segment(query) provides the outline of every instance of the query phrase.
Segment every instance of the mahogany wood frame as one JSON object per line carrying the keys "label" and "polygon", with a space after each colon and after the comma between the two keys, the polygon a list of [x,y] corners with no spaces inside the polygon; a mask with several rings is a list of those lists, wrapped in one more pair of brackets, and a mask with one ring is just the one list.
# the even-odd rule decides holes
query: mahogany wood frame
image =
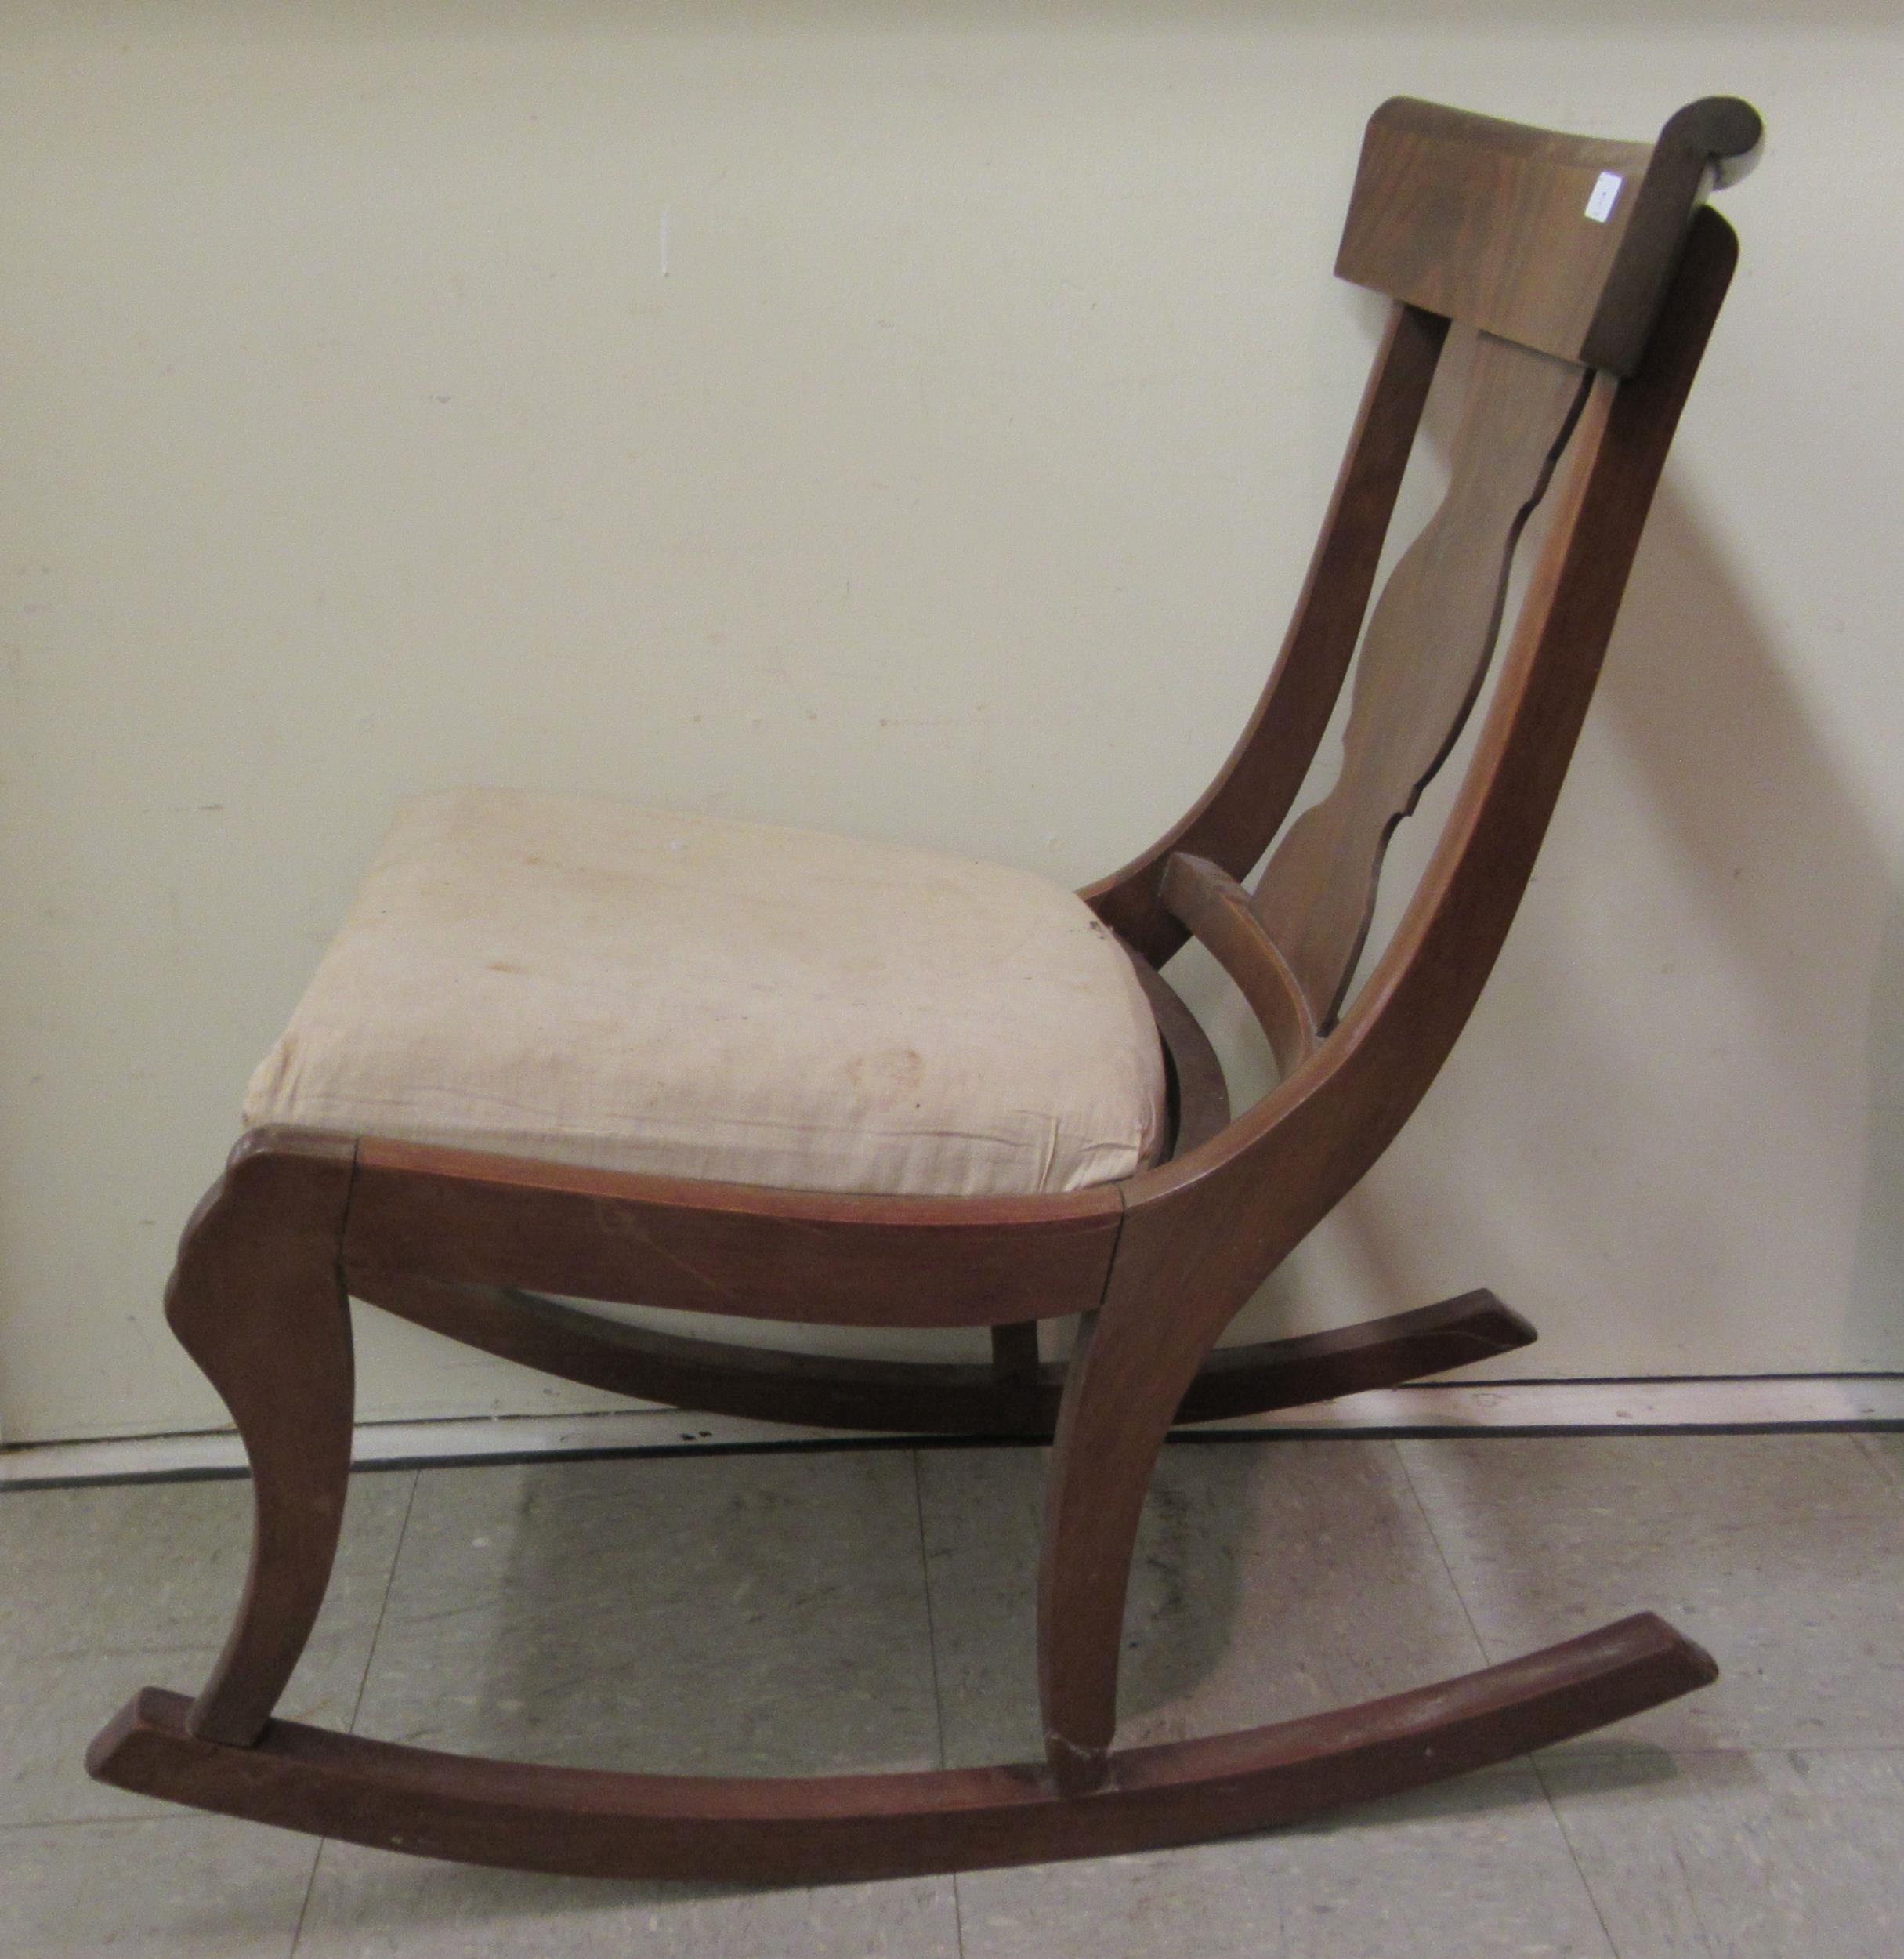
{"label": "mahogany wood frame", "polygon": [[[1395,302],[1287,642],[1253,719],[1211,789],[1149,851],[1082,895],[1129,948],[1165,1043],[1173,1134],[1166,1160],[1121,1183],[1069,1195],[969,1200],[813,1194],[581,1170],[390,1141],[281,1130],[248,1135],[184,1234],[167,1317],[233,1410],[255,1476],[252,1567],[230,1641],[197,1699],[146,1689],[95,1740],[88,1766],[103,1780],[215,1810],[433,1856],[565,1871],[801,1881],[1085,1856],[1253,1830],[1515,1754],[1681,1694],[1715,1675],[1705,1653],[1646,1614],[1508,1664],[1331,1715],[1156,1748],[1113,1751],[1120,1629],[1137,1517],[1168,1429],[1399,1382],[1526,1343],[1533,1329],[1484,1292],[1343,1331],[1218,1351],[1217,1340],[1247,1298],[1370,1168],[1417,1106],[1469,1016],[1518,906],[1585,713],[1661,465],[1735,263],[1732,233],[1703,202],[1757,147],[1758,118],[1744,103],[1713,99],[1679,111],[1655,145],[1605,144],[1398,100],[1371,118],[1338,270]],[[734,1780],[607,1774],[455,1758],[273,1720],[325,1589],[342,1513],[351,1442],[351,1295],[455,1338],[570,1379],[688,1407],[902,1432],[1054,1435],[1038,1599],[1044,1763],[906,1775]],[[1551,485],[1555,507],[1458,798],[1399,928],[1356,987],[1382,851],[1479,697],[1522,527]],[[905,1365],[770,1353],[627,1327],[549,1294],[767,1319],[993,1330],[990,1365]],[[1258,1106],[1233,1117],[1210,1044],[1156,969],[1193,934],[1214,954],[1259,1019],[1283,1078]],[[1369,606],[1402,475],[1450,335],[1467,340],[1473,375],[1442,506]],[[1358,647],[1343,766],[1334,788],[1284,827]],[[1069,1366],[1040,1360],[1037,1322],[1081,1316]],[[1605,172],[1621,179],[1604,223],[1582,206]],[[1240,882],[1280,837],[1253,893]]]}

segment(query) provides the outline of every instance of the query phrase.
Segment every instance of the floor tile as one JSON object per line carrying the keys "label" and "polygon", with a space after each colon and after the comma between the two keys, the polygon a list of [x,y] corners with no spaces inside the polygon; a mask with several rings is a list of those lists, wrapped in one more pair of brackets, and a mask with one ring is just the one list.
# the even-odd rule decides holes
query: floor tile
{"label": "floor tile", "polygon": [[1868,1432],[1858,1437],[1861,1447],[1897,1491],[1901,1498],[1904,1498],[1904,1434],[1896,1432]]}
{"label": "floor tile", "polygon": [[958,1882],[965,1959],[1148,1959],[1171,1953],[1211,1959],[1413,1959],[1442,1954],[1472,1959],[1540,1954],[1542,1959],[1611,1959],[1611,1949],[1538,1780],[1523,1764],[1486,1771],[1319,1823],[1260,1837],[1136,1856],[965,1875]]}
{"label": "floor tile", "polygon": [[[150,1801],[89,1781],[81,1764],[86,1742],[139,1686],[154,1684],[194,1690],[215,1660],[241,1592],[249,1550],[251,1490],[248,1481],[222,1480],[13,1492],[0,1497],[0,1731],[9,1737],[0,1767],[0,1826],[159,1812]],[[340,1550],[324,1611],[283,1704],[289,1716],[346,1725],[361,1682],[414,1480],[409,1472],[353,1477]]]}
{"label": "floor tile", "polygon": [[11,1492],[0,1497],[0,1646],[15,1653],[52,1653],[108,1647],[154,1649],[201,1646],[221,1639],[242,1584],[249,1549],[252,1494],[248,1479],[218,1479],[125,1486],[95,1485]]}
{"label": "floor tile", "polygon": [[[1904,1859],[1903,1443],[1894,1436],[1785,1436],[1173,1446],[1146,1515],[1126,1631],[1125,1740],[1157,1740],[1280,1718],[1457,1671],[1500,1657],[1649,1605],[1714,1648],[1727,1675],[1710,1693],[1540,1756],[1309,1826],[1233,1842],[1088,1863],[813,1890],[597,1883],[459,1869],[141,1804],[82,1780],[84,1742],[135,1684],[194,1684],[222,1639],[248,1548],[248,1487],[213,1483],[13,1494],[0,1509],[0,1954],[270,1954],[319,1955],[715,1954],[956,1959],[989,1959],[1183,1953],[1199,1959],[1356,1959],[1360,1954],[1587,1955],[1587,1959],[1859,1959],[1904,1949]],[[1037,1752],[1032,1609],[1043,1464],[1039,1451],[1005,1450],[540,1464],[357,1478],[335,1593],[288,1708],[342,1725],[364,1684],[360,1732],[534,1758],[744,1773],[924,1765],[939,1754],[932,1631],[949,1757],[1004,1759]]]}
{"label": "floor tile", "polygon": [[317,1849],[315,1841],[223,1819],[170,1816],[0,1830],[0,1951],[25,1959],[89,1959],[94,1954],[136,1953],[146,1959],[280,1959],[290,1954]]}
{"label": "floor tile", "polygon": [[[1171,1446],[1163,1452],[1140,1531],[1125,1627],[1119,1739],[1125,1744],[1176,1739],[1312,1713],[1470,1670],[1482,1657],[1392,1444],[1306,1441]],[[921,1490],[948,1761],[957,1764],[1036,1757],[1041,1747],[1035,1685],[1035,1586],[1044,1452],[1023,1450],[921,1453]]]}
{"label": "floor tile", "polygon": [[1500,1660],[1639,1609],[1656,1610],[1713,1653],[1722,1671],[1717,1685],[1606,1732],[1670,1747],[1772,1748],[1904,1745],[1904,1621],[1898,1589],[1904,1562],[1904,1512],[1853,1436],[1782,1436],[1568,1437],[1408,1442],[1399,1447],[1490,1658]]}
{"label": "floor tile", "polygon": [[436,1747],[574,1764],[707,1773],[765,1773],[933,1765],[937,1729],[912,1458],[900,1451],[566,1462],[422,1472],[364,1699],[359,1732]]}
{"label": "floor tile", "polygon": [[302,1959],[957,1959],[957,1930],[950,1878],[779,1890],[561,1878],[440,1865],[332,1843],[326,1845],[296,1954]]}
{"label": "floor tile", "polygon": [[1859,1751],[1689,1753],[1676,1758],[1638,1746],[1614,1752],[1567,1747],[1544,1754],[1540,1771],[1620,1959],[1888,1959],[1904,1948],[1904,1756]]}

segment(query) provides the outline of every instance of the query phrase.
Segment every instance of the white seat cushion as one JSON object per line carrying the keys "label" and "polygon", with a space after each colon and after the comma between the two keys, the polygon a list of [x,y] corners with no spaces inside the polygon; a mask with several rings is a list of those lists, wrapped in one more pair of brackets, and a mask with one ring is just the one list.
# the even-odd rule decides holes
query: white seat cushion
{"label": "white seat cushion", "polygon": [[283,1037],[252,1078],[244,1118],[606,1168],[787,1188],[957,1195],[1068,1191],[1128,1176],[1155,1157],[1164,1125],[1164,1070],[1153,1016],[1124,951],[1074,895],[1026,872],[816,833],[670,813],[603,800],[480,790],[433,796],[405,809]]}

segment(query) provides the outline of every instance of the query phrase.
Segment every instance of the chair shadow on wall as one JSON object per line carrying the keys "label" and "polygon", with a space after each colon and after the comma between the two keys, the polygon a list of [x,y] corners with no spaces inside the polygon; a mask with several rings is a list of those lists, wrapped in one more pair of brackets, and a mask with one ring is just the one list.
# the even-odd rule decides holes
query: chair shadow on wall
{"label": "chair shadow on wall", "polygon": [[[1756,1106],[1784,1159],[1796,1166],[1842,1161],[1851,1072],[1870,1086],[1854,1271],[1842,1311],[1840,1368],[1904,1367],[1904,908],[1885,850],[1798,698],[1774,635],[1669,464],[1592,712],[1610,735],[1678,889],[1696,907],[1702,947],[1720,948],[1761,1041],[1758,1052],[1721,1065],[1753,1068],[1763,1082]],[[1496,1019],[1457,1054],[1453,1067],[1486,1069],[1504,1097],[1538,1091],[1557,1037],[1574,1050],[1610,1023],[1580,989],[1564,930],[1537,916],[1518,924],[1506,956],[1518,965],[1516,984],[1544,1003],[1540,1014]],[[1673,1262],[1697,1270],[1718,1251],[1735,1259],[1750,1252],[1713,1240],[1724,1193],[1722,1165],[1660,1152],[1649,1160],[1648,1179],[1623,1186],[1629,1230],[1673,1247]],[[1373,1188],[1352,1194],[1338,1217],[1379,1299],[1414,1304],[1405,1233]],[[1540,1245],[1569,1244],[1577,1194],[1564,1191],[1541,1215],[1516,1216],[1515,1229]],[[1645,1060],[1646,1032],[1626,1021],[1596,1072],[1609,1092]],[[1477,1203],[1471,1165],[1450,1162],[1430,1194],[1459,1211]],[[1689,1325],[1681,1344],[1693,1370],[1703,1329]],[[1795,1321],[1817,1312],[1818,1297],[1790,1300]],[[1515,1204],[1539,1202],[1539,1186],[1521,1182]],[[1874,975],[1859,951],[1880,941]],[[1568,1299],[1564,1311],[1591,1312],[1592,1299]],[[1819,1283],[1835,1293],[1842,1280],[1823,1271]],[[1782,1228],[1775,1213],[1762,1218],[1768,1234]]]}
{"label": "chair shadow on wall", "polygon": [[[1807,714],[1768,628],[1757,616],[1717,544],[1668,473],[1602,697],[1666,831],[1679,849],[1740,974],[1753,990],[1776,1050],[1765,1054],[1765,1120],[1785,1132],[1793,1161],[1815,1150],[1826,1161],[1841,1154],[1845,1096],[1824,1078],[1819,1061],[1860,1070],[1873,1113],[1866,1125],[1855,1266],[1837,1359],[1844,1369],[1904,1367],[1904,1151],[1893,1147],[1904,1081],[1904,900],[1888,851]],[[1880,943],[1873,971],[1857,954],[1873,938]],[[1804,1316],[1814,1302],[1794,1298],[1790,1311]],[[1699,1186],[1692,1181],[1682,1197],[1696,1207]]]}
{"label": "chair shadow on wall", "polygon": [[[1763,1114],[1794,1163],[1842,1159],[1848,1074],[1862,1069],[1871,1087],[1849,1297],[1841,1312],[1843,1369],[1904,1367],[1904,910],[1886,850],[1808,716],[1782,660],[1777,638],[1669,465],[1592,712],[1605,724],[1685,889],[1698,893],[1703,946],[1721,948],[1765,1036]],[[1491,1597],[1469,1600],[1479,1622],[1560,1636],[1595,1610],[1676,1609],[1675,1587],[1699,1589],[1725,1696],[1726,1631],[1761,1633],[1762,1548],[1754,1562],[1754,1534],[1721,1529],[1724,1492],[1695,1486],[1686,1493],[1694,1543],[1645,1542],[1646,1522],[1631,1518],[1632,1544],[1615,1517],[1599,1559],[1560,1553],[1599,1542],[1598,1524],[1567,1521],[1584,1502],[1580,1457],[1565,1446],[1517,1450],[1511,1501],[1486,1450],[1463,1445],[1424,1493],[1431,1525],[1465,1542],[1454,1570],[1482,1572]],[[1531,980],[1551,1012],[1493,1024],[1486,1062],[1507,1085],[1539,1083],[1555,1029],[1571,1043],[1608,1024],[1580,999],[1562,932],[1518,934],[1539,961]],[[1725,1176],[1722,1164],[1674,1158],[1629,1196],[1692,1255],[1712,1250],[1709,1214]],[[1403,1229],[1373,1195],[1342,1208],[1356,1251],[1378,1290],[1399,1298],[1410,1284]],[[1893,1552],[1887,1505],[1833,1515],[1844,1558],[1880,1569]],[[1624,1741],[1595,1773],[1637,1786],[1671,1774],[1666,1757],[1651,1746]],[[1772,1639],[1757,1650],[1761,1694],[1788,1668],[1791,1693],[1803,1694],[1810,1655]],[[1821,1465],[1804,1450],[1780,1455],[1765,1472],[1801,1509]],[[1566,1240],[1566,1218],[1515,1221],[1544,1243]],[[1475,1184],[1450,1164],[1447,1200],[1471,1205]],[[1616,1085],[1631,1054],[1606,1052],[1604,1079]],[[1620,1582],[1660,1587],[1658,1596],[1613,1596]],[[1837,1294],[1843,1269],[1819,1274],[1820,1294]],[[1800,1324],[1819,1302],[1801,1295],[1788,1308]],[[1708,1709],[1703,1696],[1685,1717],[1696,1722]],[[1874,976],[1862,950],[1878,945]]]}

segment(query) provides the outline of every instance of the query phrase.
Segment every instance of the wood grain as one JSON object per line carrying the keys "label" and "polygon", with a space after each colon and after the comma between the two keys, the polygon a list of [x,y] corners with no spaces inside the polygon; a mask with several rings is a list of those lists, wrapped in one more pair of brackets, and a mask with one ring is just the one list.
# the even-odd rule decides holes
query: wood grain
{"label": "wood grain", "polygon": [[[1693,213],[1719,168],[1754,151],[1762,134],[1756,111],[1734,98],[1708,98],[1680,110],[1653,144],[1608,142],[1482,117],[1400,96],[1382,105],[1369,121],[1336,267],[1338,276],[1539,351],[1625,375],[1636,369]],[[1605,174],[1620,180],[1610,208],[1596,221],[1594,193]]]}
{"label": "wood grain", "polygon": [[409,1273],[604,1300],[767,1319],[919,1327],[996,1324],[1088,1310],[1101,1298],[1122,1216],[1116,1186],[1050,1196],[974,1199],[842,1196],[595,1171],[367,1139],[360,1146],[345,1253],[351,1288],[360,1296],[375,1294],[378,1274]]}
{"label": "wood grain", "polygon": [[1301,988],[1313,1026],[1326,1031],[1337,1019],[1373,914],[1382,861],[1393,833],[1453,748],[1482,684],[1500,625],[1515,549],[1529,516],[1542,497],[1584,400],[1587,378],[1582,369],[1483,334],[1476,339],[1464,409],[1452,447],[1450,486],[1438,509],[1399,561],[1374,607],[1359,659],[1340,773],[1327,797],[1298,817],[1271,856],[1258,886],[1253,907]]}
{"label": "wood grain", "polygon": [[1662,130],[1634,199],[1620,250],[1580,353],[1587,365],[1625,377],[1635,372],[1645,357],[1649,340],[1687,234],[1691,215],[1712,189],[1738,181],[1755,163],[1763,143],[1763,125],[1755,109],[1738,98],[1714,97],[1690,103],[1675,113]]}
{"label": "wood grain", "polygon": [[188,1733],[183,1696],[147,1688],[95,1740],[87,1764],[96,1779],[144,1794],[387,1850],[512,1868],[613,1878],[790,1884],[866,1880],[1122,1853],[1264,1830],[1510,1758],[1680,1696],[1714,1677],[1710,1658],[1651,1615],[1642,1615],[1526,1657],[1362,1706],[1209,1739],[1129,1750],[1098,1794],[1067,1798],[1041,1764],[806,1778],[668,1776],[557,1768],[450,1754],[279,1722],[251,1750],[213,1746]]}
{"label": "wood grain", "polygon": [[328,1584],[345,1506],[353,1424],[353,1364],[349,1305],[342,1282],[340,1247],[356,1151],[350,1140],[263,1129],[245,1137],[187,1226],[166,1298],[167,1323],[230,1408],[244,1444],[254,1484],[254,1535],[244,1589],[230,1637],[189,1717],[192,1733],[241,1747],[255,1740],[287,1682],[309,1635]]}
{"label": "wood grain", "polygon": [[1319,1038],[1315,1015],[1300,980],[1264,926],[1243,888],[1209,860],[1178,852],[1170,859],[1163,888],[1164,902],[1218,962],[1243,994],[1261,1027],[1280,1074],[1288,1075],[1314,1051]]}

